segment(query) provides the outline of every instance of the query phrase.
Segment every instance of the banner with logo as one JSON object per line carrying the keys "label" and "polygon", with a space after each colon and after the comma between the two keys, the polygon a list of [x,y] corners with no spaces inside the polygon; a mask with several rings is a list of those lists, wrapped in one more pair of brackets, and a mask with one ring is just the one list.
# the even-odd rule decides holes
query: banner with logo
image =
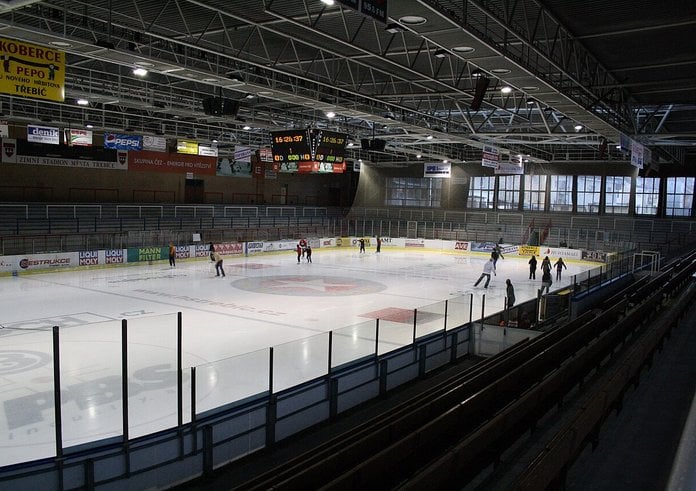
{"label": "banner with logo", "polygon": [[499,162],[497,166],[494,171],[494,174],[511,175],[523,175],[523,164],[515,162]]}
{"label": "banner with logo", "polygon": [[482,153],[482,166],[487,167],[493,168],[497,168],[500,161],[500,152],[498,147],[491,145],[484,145]]}
{"label": "banner with logo", "polygon": [[11,95],[63,102],[65,93],[65,53],[54,49],[0,37],[0,58],[2,62],[2,71],[0,75],[0,92]]}
{"label": "banner with logo", "polygon": [[193,155],[199,155],[198,148],[198,142],[194,141],[186,140],[179,140],[178,138],[176,148],[178,153]]}
{"label": "banner with logo", "polygon": [[203,156],[145,151],[133,151],[128,154],[127,163],[129,170],[154,172],[185,173],[189,172],[200,175],[215,175],[216,171],[216,158]]}
{"label": "banner with logo", "polygon": [[37,143],[51,144],[56,145],[60,144],[60,132],[58,127],[47,127],[35,125],[27,125],[27,141]]}
{"label": "banner with logo", "polygon": [[425,163],[424,166],[424,177],[437,178],[451,178],[451,164],[435,163]]}
{"label": "banner with logo", "polygon": [[39,254],[6,256],[0,256],[0,273],[23,272],[21,271],[48,269],[74,267],[78,265],[79,260],[77,251],[70,253]]}
{"label": "banner with logo", "polygon": [[0,120],[0,138],[5,138],[9,137],[9,126],[7,122],[7,121],[2,120],[1,122]]}
{"label": "banner with logo", "polygon": [[167,141],[165,137],[145,135],[141,138],[143,138],[143,150],[150,150],[154,151],[167,152]]}
{"label": "banner with logo", "polygon": [[111,133],[104,133],[104,148],[119,150],[142,150],[142,136],[131,135]]}
{"label": "banner with logo", "polygon": [[[91,160],[83,158],[61,157],[53,157],[37,155],[19,155],[17,141],[13,139],[3,139],[2,144],[2,163],[37,165],[60,167],[70,167],[88,169],[128,170],[128,160],[121,158],[120,152],[115,161],[109,161],[98,159]],[[122,153],[127,155],[127,152]]]}
{"label": "banner with logo", "polygon": [[217,162],[217,170],[216,174],[219,176],[225,176],[251,178],[253,170],[252,167],[252,157],[255,152],[255,150],[249,147],[243,146],[236,146],[233,155],[230,157],[219,158]]}
{"label": "banner with logo", "polygon": [[198,155],[207,156],[218,157],[218,150],[217,146],[199,144],[198,147]]}
{"label": "banner with logo", "polygon": [[643,145],[631,139],[631,165],[640,169],[643,169],[644,163],[644,149]]}
{"label": "banner with logo", "polygon": [[91,130],[67,129],[64,132],[64,138],[67,145],[72,146],[92,146],[93,138],[93,134]]}

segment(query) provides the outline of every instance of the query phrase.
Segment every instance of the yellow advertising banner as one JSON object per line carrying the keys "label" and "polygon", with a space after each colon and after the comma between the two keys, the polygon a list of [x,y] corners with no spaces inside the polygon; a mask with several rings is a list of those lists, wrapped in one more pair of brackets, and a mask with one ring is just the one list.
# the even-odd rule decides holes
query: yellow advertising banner
{"label": "yellow advertising banner", "polygon": [[518,249],[518,253],[520,256],[524,256],[539,255],[539,247],[537,246],[520,245]]}
{"label": "yellow advertising banner", "polygon": [[198,142],[193,141],[181,140],[177,140],[177,153],[187,154],[198,155],[199,149]]}
{"label": "yellow advertising banner", "polygon": [[2,63],[2,69],[0,73],[0,93],[63,102],[65,95],[65,53],[57,50],[0,37],[0,59]]}

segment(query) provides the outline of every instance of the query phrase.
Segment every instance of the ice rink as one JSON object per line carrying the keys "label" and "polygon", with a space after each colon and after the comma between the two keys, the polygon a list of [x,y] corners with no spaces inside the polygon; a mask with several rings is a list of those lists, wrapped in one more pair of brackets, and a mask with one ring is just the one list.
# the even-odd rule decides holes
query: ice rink
{"label": "ice rink", "polygon": [[[413,330],[413,309],[419,309],[419,334],[442,328],[444,300],[463,299],[462,312],[468,322],[469,294],[473,293],[473,319],[480,318],[484,296],[486,315],[503,310],[506,278],[512,279],[518,304],[536,296],[542,274],[529,281],[528,258],[508,255],[500,261],[489,288],[473,287],[488,256],[387,249],[378,254],[369,249],[363,255],[352,249],[314,249],[313,263],[297,262],[295,251],[246,257],[224,257],[225,277],[216,277],[212,263],[206,259],[179,260],[174,269],[164,263],[0,277],[0,397],[0,466],[55,455],[53,385],[52,326],[59,326],[63,447],[68,447],[122,434],[121,333],[122,319],[127,319],[129,434],[132,438],[177,425],[177,311],[183,314],[184,422],[190,421],[190,367],[196,367],[196,415],[269,389],[269,346],[274,350],[273,390],[277,391],[326,372],[327,331],[334,331],[332,367],[374,351],[374,319],[380,318],[379,353],[410,343]],[[561,282],[554,282],[553,290],[569,283],[573,275],[596,265],[569,261]]]}

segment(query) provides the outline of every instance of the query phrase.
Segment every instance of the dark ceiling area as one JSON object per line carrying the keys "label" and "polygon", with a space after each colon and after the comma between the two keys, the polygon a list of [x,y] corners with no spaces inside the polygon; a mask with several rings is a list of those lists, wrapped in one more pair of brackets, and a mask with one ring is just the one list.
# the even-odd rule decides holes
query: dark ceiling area
{"label": "dark ceiling area", "polygon": [[[0,95],[4,119],[17,124],[40,121],[74,127],[92,124],[96,131],[123,131],[218,141],[222,153],[238,144],[268,146],[271,131],[308,127],[336,129],[350,136],[349,157],[362,158],[382,167],[406,167],[421,161],[447,159],[454,163],[479,162],[484,145],[498,145],[506,160],[544,163],[627,162],[630,155],[616,148],[622,133],[651,150],[654,163],[669,165],[696,164],[696,5],[692,1],[507,0],[370,0],[377,7],[388,4],[387,17],[381,20],[378,11],[363,13],[338,0],[332,6],[320,0],[139,0],[47,1],[13,0],[0,2],[0,36],[65,50],[67,62],[64,103]],[[210,114],[203,102],[213,96],[232,101],[226,114]],[[366,138],[387,141],[382,152],[360,147]],[[149,70],[143,78],[131,73],[137,67]],[[78,97],[90,101],[86,107],[75,104]]]}

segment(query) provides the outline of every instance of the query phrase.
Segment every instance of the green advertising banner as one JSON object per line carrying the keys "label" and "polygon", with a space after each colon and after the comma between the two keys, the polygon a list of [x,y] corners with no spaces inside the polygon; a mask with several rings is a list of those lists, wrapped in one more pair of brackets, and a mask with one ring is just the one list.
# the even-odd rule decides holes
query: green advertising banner
{"label": "green advertising banner", "polygon": [[136,262],[160,260],[168,258],[168,249],[165,247],[143,247],[141,248],[128,248],[127,259],[128,262]]}

